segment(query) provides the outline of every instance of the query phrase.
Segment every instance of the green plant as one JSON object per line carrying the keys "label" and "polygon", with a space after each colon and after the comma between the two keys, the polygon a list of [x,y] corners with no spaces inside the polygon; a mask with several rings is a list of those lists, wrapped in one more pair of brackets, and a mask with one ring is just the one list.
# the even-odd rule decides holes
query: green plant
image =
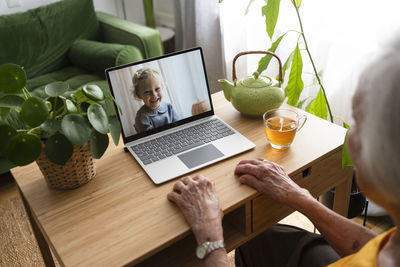
{"label": "green plant", "polygon": [[73,154],[73,145],[82,146],[89,141],[91,154],[95,158],[99,158],[103,155],[109,144],[108,132],[111,133],[114,143],[118,144],[120,133],[120,125],[117,118],[106,113],[105,105],[107,101],[113,101],[112,95],[105,95],[97,85],[87,85],[75,91],[70,90],[68,84],[64,82],[55,82],[45,86],[43,97],[34,96],[25,88],[27,79],[24,69],[15,64],[5,64],[0,66],[0,137],[1,141],[0,150],[0,172],[13,167],[26,165],[36,160],[44,147],[47,158],[54,163],[64,165]]}
{"label": "green plant", "polygon": [[[289,30],[274,40],[268,51],[275,52],[284,37],[291,32],[299,35],[294,49],[290,54],[286,60],[282,68],[283,73],[283,77],[285,77],[285,73],[290,67],[289,78],[285,90],[285,94],[287,99],[287,103],[298,108],[302,108],[307,103],[305,110],[310,113],[327,120],[328,116],[330,121],[333,122],[333,115],[327,98],[326,91],[321,80],[321,72],[318,72],[310,52],[299,11],[301,0],[290,0],[296,12],[299,24],[300,30]],[[301,94],[304,88],[304,83],[302,78],[303,70],[303,65],[302,52],[305,51],[312,65],[316,83],[319,88],[318,94],[313,98],[300,99]],[[272,42],[272,39],[278,19],[281,0],[265,0],[266,5],[262,7],[262,13],[265,17],[266,29],[268,35]],[[259,60],[257,72],[260,73],[267,68],[272,58],[269,54]],[[342,161],[342,166],[351,166],[352,163],[346,149],[346,145],[344,145]],[[350,128],[347,124],[343,122],[343,127]],[[248,7],[252,4],[255,0],[250,0]]]}

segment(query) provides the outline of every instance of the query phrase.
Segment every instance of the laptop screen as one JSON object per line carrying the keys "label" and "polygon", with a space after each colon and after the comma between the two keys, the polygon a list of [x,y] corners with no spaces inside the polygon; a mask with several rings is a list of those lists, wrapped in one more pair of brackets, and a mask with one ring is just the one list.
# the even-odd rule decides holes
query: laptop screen
{"label": "laptop screen", "polygon": [[115,107],[121,123],[124,143],[193,121],[214,114],[203,59],[201,48],[195,48],[163,56],[107,69],[106,74],[110,89],[119,107]]}

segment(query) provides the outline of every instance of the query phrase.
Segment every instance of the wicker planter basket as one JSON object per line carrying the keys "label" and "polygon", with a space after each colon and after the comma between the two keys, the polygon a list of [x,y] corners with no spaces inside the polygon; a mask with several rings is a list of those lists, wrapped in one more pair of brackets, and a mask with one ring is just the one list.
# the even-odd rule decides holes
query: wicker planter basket
{"label": "wicker planter basket", "polygon": [[74,151],[70,159],[63,165],[54,164],[47,159],[44,149],[42,149],[42,153],[36,161],[47,183],[51,188],[60,190],[73,189],[81,186],[87,183],[94,177],[96,173],[94,161],[90,153],[90,148],[87,142],[84,146],[78,146],[74,145]]}

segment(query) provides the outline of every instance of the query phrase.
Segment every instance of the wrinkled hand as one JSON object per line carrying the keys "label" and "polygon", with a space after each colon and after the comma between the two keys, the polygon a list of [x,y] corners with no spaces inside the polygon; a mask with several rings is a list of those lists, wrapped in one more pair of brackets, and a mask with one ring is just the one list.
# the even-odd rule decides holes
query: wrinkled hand
{"label": "wrinkled hand", "polygon": [[310,194],[307,190],[300,187],[287,175],[282,166],[264,159],[252,159],[248,160],[243,160],[239,162],[234,172],[240,176],[239,181],[244,184],[249,185],[261,193],[280,203],[293,207],[300,196]]}
{"label": "wrinkled hand", "polygon": [[220,207],[219,202],[214,189],[214,184],[203,176],[199,175],[192,178],[189,176],[184,177],[174,184],[173,189],[174,190],[167,195],[168,200],[172,201],[179,207],[190,226],[199,244],[208,241],[214,241],[223,239],[222,221],[223,213]]}

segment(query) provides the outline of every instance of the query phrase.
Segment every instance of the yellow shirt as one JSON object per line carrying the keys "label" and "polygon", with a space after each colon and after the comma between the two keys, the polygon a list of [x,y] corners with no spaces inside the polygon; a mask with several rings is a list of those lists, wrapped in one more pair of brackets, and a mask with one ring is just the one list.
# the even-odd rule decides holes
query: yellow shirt
{"label": "yellow shirt", "polygon": [[344,266],[349,267],[347,266],[355,267],[359,266],[365,267],[367,266],[374,267],[378,266],[377,263],[378,254],[380,250],[384,245],[387,241],[392,233],[398,228],[394,227],[387,231],[372,239],[363,246],[358,252],[345,257],[330,265],[327,267],[337,267]]}

